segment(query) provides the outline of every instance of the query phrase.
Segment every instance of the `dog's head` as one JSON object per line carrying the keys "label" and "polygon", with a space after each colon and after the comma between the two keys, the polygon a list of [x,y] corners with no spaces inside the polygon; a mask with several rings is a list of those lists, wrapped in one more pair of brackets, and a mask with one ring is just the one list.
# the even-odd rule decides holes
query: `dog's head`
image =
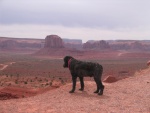
{"label": "dog's head", "polygon": [[69,60],[73,58],[74,57],[69,56],[65,56],[64,59],[64,63],[63,67],[65,68],[69,67],[69,63],[68,65]]}

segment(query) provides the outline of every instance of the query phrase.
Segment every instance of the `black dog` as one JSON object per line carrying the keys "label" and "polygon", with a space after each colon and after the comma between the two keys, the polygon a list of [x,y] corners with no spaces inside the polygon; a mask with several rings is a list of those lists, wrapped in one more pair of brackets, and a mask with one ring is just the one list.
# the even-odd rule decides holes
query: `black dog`
{"label": "black dog", "polygon": [[66,68],[68,67],[70,71],[72,76],[72,81],[73,83],[72,90],[69,92],[72,93],[75,91],[76,84],[76,80],[78,76],[80,80],[81,88],[79,90],[83,91],[84,89],[84,84],[83,77],[89,76],[91,77],[93,76],[95,81],[97,85],[97,90],[93,93],[98,93],[98,95],[103,95],[104,86],[101,81],[102,74],[103,70],[103,67],[99,64],[98,63],[84,62],[77,60],[70,56],[66,56],[65,58],[64,56],[64,63],[63,67]]}

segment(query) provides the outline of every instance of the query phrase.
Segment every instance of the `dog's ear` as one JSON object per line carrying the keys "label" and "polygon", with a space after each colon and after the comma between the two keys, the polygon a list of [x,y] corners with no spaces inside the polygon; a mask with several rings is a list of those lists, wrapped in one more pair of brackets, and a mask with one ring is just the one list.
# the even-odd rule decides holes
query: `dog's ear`
{"label": "dog's ear", "polygon": [[72,58],[74,57],[69,56],[65,56],[64,59],[64,63],[63,67],[68,67],[68,61]]}
{"label": "dog's ear", "polygon": [[66,62],[70,61],[68,60],[74,57],[70,56],[65,56],[64,59],[65,63]]}

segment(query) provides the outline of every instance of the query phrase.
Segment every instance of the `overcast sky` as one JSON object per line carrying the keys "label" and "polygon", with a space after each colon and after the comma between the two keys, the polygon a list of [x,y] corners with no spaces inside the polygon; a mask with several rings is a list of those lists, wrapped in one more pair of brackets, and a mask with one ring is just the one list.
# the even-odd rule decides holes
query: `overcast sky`
{"label": "overcast sky", "polygon": [[82,39],[84,43],[88,40],[99,40],[122,39],[135,39],[139,40],[150,39],[150,0],[0,0],[0,36],[10,37],[27,38],[40,38],[44,39],[48,35],[54,34],[59,35],[61,38]]}

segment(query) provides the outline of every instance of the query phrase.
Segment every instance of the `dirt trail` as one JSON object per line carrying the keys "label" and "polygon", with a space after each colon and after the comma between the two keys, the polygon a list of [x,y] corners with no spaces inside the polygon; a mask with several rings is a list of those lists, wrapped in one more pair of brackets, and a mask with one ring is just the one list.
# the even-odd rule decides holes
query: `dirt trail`
{"label": "dirt trail", "polygon": [[5,70],[3,69],[7,68],[8,65],[2,64],[0,64],[1,66],[0,70]]}
{"label": "dirt trail", "polygon": [[14,63],[16,62],[10,62],[6,64],[0,64],[0,70],[3,70],[7,68],[8,66],[13,64]]}
{"label": "dirt trail", "polygon": [[[132,77],[124,79],[114,83],[108,84],[105,83],[105,89],[104,94],[103,96],[99,96],[93,93],[95,89],[95,84],[94,82],[86,81],[85,84],[85,91],[81,92],[77,90],[74,94],[70,94],[67,92],[71,89],[71,84],[68,84],[57,89],[49,91],[46,93],[38,95],[34,97],[27,98],[21,99],[16,99],[0,101],[0,113],[150,113],[150,90],[149,92],[150,86],[150,69],[147,71],[143,71],[141,75],[139,75]],[[79,83],[77,83],[77,88],[79,88]]]}

